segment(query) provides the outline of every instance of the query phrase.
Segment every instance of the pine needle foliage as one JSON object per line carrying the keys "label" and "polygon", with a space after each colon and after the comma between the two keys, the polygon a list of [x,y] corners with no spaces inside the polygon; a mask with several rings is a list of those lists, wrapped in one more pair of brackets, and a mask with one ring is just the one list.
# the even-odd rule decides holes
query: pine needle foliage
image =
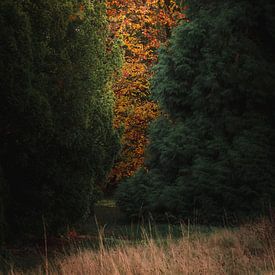
{"label": "pine needle foliage", "polygon": [[146,169],[141,170],[132,178],[122,184],[117,193],[118,204],[129,216],[134,217],[151,212],[156,217],[163,219],[167,216],[179,219],[190,219],[202,222],[223,222],[224,218],[233,221],[263,214],[270,208],[274,207],[275,199],[275,76],[275,20],[274,16],[275,6],[273,1],[189,1],[188,21],[176,29],[168,46],[161,49],[152,85],[152,93],[164,113],[150,128],[150,144],[147,151]]}
{"label": "pine needle foliage", "polygon": [[112,126],[113,104],[113,96],[110,88],[116,61],[115,53],[107,46],[108,29],[104,1],[72,0],[42,0],[34,1],[4,0],[0,2],[1,42],[0,60],[1,82],[0,119],[1,126],[0,147],[0,159],[4,177],[9,190],[9,202],[7,206],[6,215],[10,229],[16,232],[23,231],[28,233],[42,229],[42,217],[45,221],[49,231],[68,225],[88,216],[92,210],[96,192],[96,184],[103,182],[112,164],[119,147],[118,137]]}

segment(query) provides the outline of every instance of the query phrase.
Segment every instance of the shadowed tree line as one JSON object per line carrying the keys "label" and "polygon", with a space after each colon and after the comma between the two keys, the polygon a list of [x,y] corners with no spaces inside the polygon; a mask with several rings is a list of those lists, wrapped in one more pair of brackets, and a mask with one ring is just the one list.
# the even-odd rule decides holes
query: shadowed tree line
{"label": "shadowed tree line", "polygon": [[42,217],[45,221],[48,229],[51,233],[63,226],[72,224],[89,216],[93,210],[93,204],[97,195],[96,185],[103,182],[113,163],[114,158],[119,149],[118,137],[112,126],[113,106],[113,96],[110,90],[113,72],[120,58],[117,47],[107,46],[108,28],[104,1],[50,0],[33,1],[3,0],[0,4],[1,40],[0,61],[1,83],[0,118],[0,202],[1,236],[4,228],[7,234],[24,233],[32,234],[43,230]]}
{"label": "shadowed tree line", "polygon": [[[189,0],[187,18],[172,34],[170,42],[161,48],[151,87],[153,99],[160,105],[161,115],[151,126],[149,132],[150,143],[147,149],[145,167],[119,186],[117,196],[119,206],[131,219],[152,214],[158,220],[194,219],[203,223],[220,223],[224,219],[233,220],[255,217],[274,207],[275,193],[275,37],[274,3],[270,0],[252,1],[245,0],[223,1],[211,0],[207,1]],[[1,74],[0,129],[0,239],[17,234],[41,234],[44,220],[50,234],[91,216],[98,191],[98,185],[104,182],[120,147],[118,136],[113,127],[113,95],[111,90],[114,74],[122,60],[119,44],[109,36],[105,1],[75,0],[39,0],[35,1],[3,0],[0,4],[0,70]]]}

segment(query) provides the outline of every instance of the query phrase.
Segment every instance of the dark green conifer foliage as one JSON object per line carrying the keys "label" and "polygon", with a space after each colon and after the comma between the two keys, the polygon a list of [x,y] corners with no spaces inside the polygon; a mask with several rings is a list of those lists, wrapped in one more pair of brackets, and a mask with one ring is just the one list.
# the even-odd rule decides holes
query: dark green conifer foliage
{"label": "dark green conifer foliage", "polygon": [[233,218],[242,218],[255,216],[263,213],[275,204],[275,78],[275,30],[274,13],[275,9],[273,1],[237,1],[190,1],[189,22],[182,24],[174,33],[168,47],[161,49],[152,90],[154,98],[160,105],[164,114],[151,126],[150,133],[151,140],[147,153],[147,168],[138,172],[137,175],[122,184],[117,193],[119,206],[130,216],[135,217],[143,213],[152,212],[156,217],[173,216],[179,218],[196,218],[199,222],[221,221],[222,217]]}
{"label": "dark green conifer foliage", "polygon": [[1,125],[0,150],[0,160],[9,190],[9,205],[7,217],[10,228],[16,231],[42,229],[42,216],[51,230],[68,225],[90,214],[95,198],[95,186],[103,181],[112,164],[119,147],[117,135],[112,126],[113,95],[110,89],[115,60],[114,55],[107,47],[107,25],[104,1],[68,0],[42,0],[34,1],[4,0],[0,2],[1,43],[0,60],[1,82],[0,121]]}

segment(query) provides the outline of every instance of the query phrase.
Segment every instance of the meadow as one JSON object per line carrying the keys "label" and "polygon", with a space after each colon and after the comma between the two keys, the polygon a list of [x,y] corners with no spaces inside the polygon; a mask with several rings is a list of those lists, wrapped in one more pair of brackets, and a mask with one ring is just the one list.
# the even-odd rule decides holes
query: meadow
{"label": "meadow", "polygon": [[9,263],[8,274],[95,274],[101,275],[114,274],[234,274],[275,274],[275,236],[274,227],[270,221],[266,219],[232,228],[227,226],[221,227],[213,227],[185,224],[157,224],[152,221],[141,224],[128,224],[121,220],[121,215],[111,202],[105,201],[97,206],[97,217],[95,222],[75,230],[71,230],[63,240],[67,240],[60,249],[52,247],[50,239],[45,241],[45,246],[40,248],[40,253],[30,256],[22,255],[16,258],[17,262]]}

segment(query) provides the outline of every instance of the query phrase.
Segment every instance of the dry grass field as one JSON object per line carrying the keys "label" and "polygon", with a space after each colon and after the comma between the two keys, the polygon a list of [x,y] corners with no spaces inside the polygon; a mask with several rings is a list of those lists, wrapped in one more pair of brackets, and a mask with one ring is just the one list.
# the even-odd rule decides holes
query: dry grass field
{"label": "dry grass field", "polygon": [[56,274],[68,275],[72,274],[99,275],[116,275],[120,274],[131,275],[140,275],[169,274],[173,275],[182,274],[216,274],[220,275],[225,274],[275,274],[275,242],[274,229],[270,222],[263,220],[263,221],[243,226],[237,229],[218,229],[206,234],[198,231],[194,232],[190,232],[188,226],[182,226],[181,236],[175,239],[171,233],[164,238],[153,236],[148,230],[144,230],[141,239],[137,242],[116,237],[116,244],[109,245],[104,236],[104,230],[101,230],[99,236],[99,247],[96,249],[91,249],[80,247],[72,252],[67,252],[50,260],[46,256],[42,265],[26,272],[11,267],[9,274]]}

